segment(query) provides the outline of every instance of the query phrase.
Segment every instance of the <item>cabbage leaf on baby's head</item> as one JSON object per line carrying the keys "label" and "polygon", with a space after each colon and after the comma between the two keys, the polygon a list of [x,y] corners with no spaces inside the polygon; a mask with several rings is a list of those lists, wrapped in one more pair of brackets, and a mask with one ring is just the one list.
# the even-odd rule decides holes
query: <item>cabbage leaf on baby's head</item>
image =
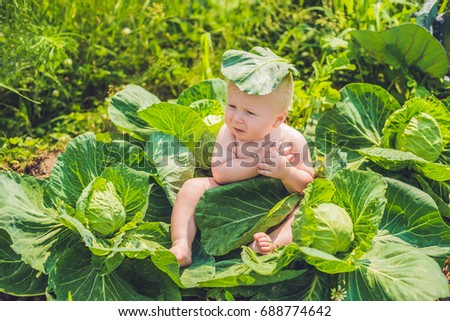
{"label": "cabbage leaf on baby's head", "polygon": [[282,80],[291,72],[296,76],[298,72],[294,65],[290,64],[287,59],[275,55],[269,48],[255,47],[248,52],[240,50],[228,50],[223,55],[221,71],[226,78],[238,86],[240,90],[248,94],[255,95],[265,95],[273,92]]}

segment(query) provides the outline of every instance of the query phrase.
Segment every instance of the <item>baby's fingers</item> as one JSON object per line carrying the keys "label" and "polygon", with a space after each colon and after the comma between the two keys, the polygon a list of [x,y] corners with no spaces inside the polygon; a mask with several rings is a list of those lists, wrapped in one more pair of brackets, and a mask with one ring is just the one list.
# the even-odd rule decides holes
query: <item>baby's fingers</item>
{"label": "baby's fingers", "polygon": [[258,166],[258,173],[262,175],[271,177],[272,175],[271,166],[265,163],[260,163]]}
{"label": "baby's fingers", "polygon": [[290,162],[295,159],[295,155],[293,154],[287,154],[289,155],[285,155],[286,159]]}
{"label": "baby's fingers", "polygon": [[291,145],[288,146],[283,148],[282,152],[281,154],[285,156],[289,155],[287,154],[292,154],[292,152],[293,146]]}
{"label": "baby's fingers", "polygon": [[258,173],[264,176],[271,177],[273,176],[273,173],[271,171],[265,170],[260,170],[262,169],[258,170]]}
{"label": "baby's fingers", "polygon": [[281,156],[286,156],[281,154],[280,153],[277,148],[271,148],[270,151],[270,156],[271,160],[273,160],[279,158]]}
{"label": "baby's fingers", "polygon": [[269,163],[264,163],[262,162],[258,164],[258,168],[262,170],[265,170],[270,171],[274,169],[275,167],[276,169],[276,163],[273,162]]}

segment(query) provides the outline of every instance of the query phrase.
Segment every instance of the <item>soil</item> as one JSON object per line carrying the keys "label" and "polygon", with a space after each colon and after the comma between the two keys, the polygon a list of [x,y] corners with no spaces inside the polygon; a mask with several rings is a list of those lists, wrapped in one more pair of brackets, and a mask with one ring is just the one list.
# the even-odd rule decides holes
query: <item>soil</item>
{"label": "soil", "polygon": [[53,167],[56,162],[57,158],[61,151],[57,150],[52,152],[42,154],[36,157],[29,161],[24,170],[24,174],[36,177],[42,179],[47,178],[50,174]]}

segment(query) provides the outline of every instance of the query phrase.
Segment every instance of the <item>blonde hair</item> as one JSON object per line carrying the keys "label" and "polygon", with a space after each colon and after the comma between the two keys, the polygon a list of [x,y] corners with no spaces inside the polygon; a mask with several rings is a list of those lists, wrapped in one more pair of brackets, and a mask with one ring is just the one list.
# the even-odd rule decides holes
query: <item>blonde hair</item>
{"label": "blonde hair", "polygon": [[288,111],[291,107],[293,103],[294,89],[294,84],[293,77],[291,73],[288,73],[279,84],[272,93],[269,94],[275,93],[280,95],[280,111],[285,112],[283,111]]}

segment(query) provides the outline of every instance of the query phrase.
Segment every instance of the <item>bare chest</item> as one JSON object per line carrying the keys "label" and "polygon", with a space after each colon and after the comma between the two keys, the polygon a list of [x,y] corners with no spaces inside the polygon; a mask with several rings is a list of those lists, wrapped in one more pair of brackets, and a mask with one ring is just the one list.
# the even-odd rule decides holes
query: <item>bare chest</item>
{"label": "bare chest", "polygon": [[271,149],[277,150],[281,154],[283,154],[283,150],[287,148],[292,146],[292,142],[290,142],[286,135],[279,135],[281,136],[271,138],[267,137],[260,141],[235,141],[234,150],[235,158],[242,159],[250,157],[255,158],[257,154],[259,157],[263,157],[269,155]]}

